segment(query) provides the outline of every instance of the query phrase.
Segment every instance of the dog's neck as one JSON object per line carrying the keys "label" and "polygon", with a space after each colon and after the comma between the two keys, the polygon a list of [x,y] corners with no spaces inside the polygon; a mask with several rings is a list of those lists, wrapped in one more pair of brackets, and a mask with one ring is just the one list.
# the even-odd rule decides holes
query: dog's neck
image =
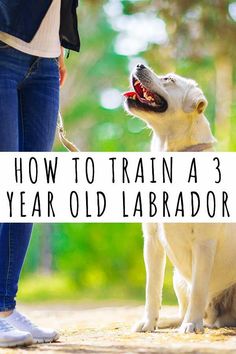
{"label": "dog's neck", "polygon": [[164,152],[191,151],[214,151],[214,145],[216,141],[211,132],[209,123],[204,114],[202,114],[195,117],[190,117],[189,121],[185,122],[175,120],[175,125],[171,122],[168,127],[164,128],[164,125],[153,124],[152,129],[154,133],[151,150],[154,151]]}

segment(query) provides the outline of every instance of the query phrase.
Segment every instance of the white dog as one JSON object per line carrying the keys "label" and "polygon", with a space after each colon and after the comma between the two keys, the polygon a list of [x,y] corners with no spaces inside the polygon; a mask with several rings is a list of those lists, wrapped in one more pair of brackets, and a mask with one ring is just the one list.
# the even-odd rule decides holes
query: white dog
{"label": "white dog", "polygon": [[[143,224],[144,240],[144,256],[147,276],[146,287],[146,302],[144,318],[136,327],[136,331],[154,331],[157,325],[161,303],[166,253],[175,267],[174,278],[174,288],[178,299],[180,316],[179,321],[181,333],[203,332],[203,324],[213,327],[236,326],[236,224],[207,224],[190,223],[186,224]],[[195,81],[181,77],[175,74],[170,74],[163,76],[158,76],[150,69],[141,64],[135,68],[130,79],[134,91],[123,94],[126,98],[125,107],[127,111],[145,121],[153,131],[152,152],[179,151],[212,151],[215,140],[212,135],[208,121],[204,115],[204,111],[207,105],[207,100]],[[171,321],[168,326],[173,326],[175,321]]]}

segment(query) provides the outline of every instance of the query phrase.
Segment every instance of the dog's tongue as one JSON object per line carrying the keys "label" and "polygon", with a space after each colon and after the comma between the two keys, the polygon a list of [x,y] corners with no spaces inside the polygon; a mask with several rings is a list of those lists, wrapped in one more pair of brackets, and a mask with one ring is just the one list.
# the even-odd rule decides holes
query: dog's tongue
{"label": "dog's tongue", "polygon": [[123,96],[128,97],[126,98],[132,97],[137,94],[136,93],[135,91],[128,91],[130,92],[125,92],[124,91]]}

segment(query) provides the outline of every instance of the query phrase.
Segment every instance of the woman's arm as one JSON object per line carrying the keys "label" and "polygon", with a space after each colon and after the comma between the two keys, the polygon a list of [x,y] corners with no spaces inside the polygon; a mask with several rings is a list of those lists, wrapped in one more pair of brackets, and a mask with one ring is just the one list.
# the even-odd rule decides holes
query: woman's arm
{"label": "woman's arm", "polygon": [[61,54],[59,58],[59,64],[60,80],[60,86],[64,86],[63,85],[65,82],[67,75],[67,71],[66,66],[64,60],[64,50],[62,46],[61,49]]}

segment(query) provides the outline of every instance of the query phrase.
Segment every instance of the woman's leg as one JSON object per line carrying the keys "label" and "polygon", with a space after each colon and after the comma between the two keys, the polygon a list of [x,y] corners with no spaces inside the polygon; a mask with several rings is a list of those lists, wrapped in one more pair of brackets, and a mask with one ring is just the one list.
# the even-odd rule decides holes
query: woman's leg
{"label": "woman's leg", "polygon": [[[56,126],[59,104],[59,72],[57,63],[55,59],[45,59],[39,58],[35,63],[31,70],[19,87],[20,119],[20,151],[50,151],[53,144]],[[51,342],[56,340],[60,337],[57,332],[51,329],[41,328],[32,323],[23,315],[15,310],[10,316],[6,317],[7,322],[16,328],[31,333],[35,343]],[[13,288],[13,295],[17,290],[17,284],[18,280],[16,271],[10,261],[8,264],[15,277],[11,279],[10,283]],[[26,241],[25,248],[19,251],[20,255],[17,255],[17,270],[21,269],[24,254],[27,248],[27,243]],[[16,245],[20,241],[19,234],[19,228],[10,228],[14,233],[12,237]],[[24,224],[24,241],[29,235],[28,224]]]}
{"label": "woman's leg", "polygon": [[[19,117],[18,94],[18,85],[19,81],[24,75],[25,66],[22,62],[19,69],[16,62],[20,62],[18,57],[11,55],[14,53],[11,48],[0,48],[0,135],[0,151],[19,151]],[[0,224],[0,312],[4,312],[9,310],[13,310],[15,306],[15,298],[20,270],[22,266],[24,257],[28,244],[32,226],[28,224]]]}
{"label": "woman's leg", "polygon": [[22,136],[22,141],[20,141],[20,151],[51,151],[54,140],[59,106],[59,73],[57,61],[56,59],[41,58],[36,61],[32,72],[22,83],[19,91],[20,113],[21,117],[20,136]]}
{"label": "woman's leg", "polygon": [[9,58],[7,54],[4,56],[5,52],[0,46],[0,151],[18,151],[19,147],[19,129],[18,122],[18,98],[17,83],[18,77],[17,73],[12,70],[10,70],[9,65],[12,63],[9,63]]}
{"label": "woman's leg", "polygon": [[20,272],[22,267],[26,252],[29,242],[32,229],[32,224],[22,223],[12,223],[10,224],[6,223],[2,224],[0,236],[0,311],[7,311],[15,309],[15,298],[18,288],[18,283]]}
{"label": "woman's leg", "polygon": [[[17,291],[17,286],[19,275],[28,244],[32,226],[24,224],[0,224],[0,343],[0,347],[9,347],[19,345],[28,345],[32,343],[33,339],[31,334],[27,332],[17,330],[15,327],[11,327],[7,321],[1,317],[6,317],[15,308],[15,295]],[[27,62],[17,55],[18,53],[0,41],[0,151],[19,151],[19,126],[18,91],[18,83],[24,76],[28,66],[29,58],[27,58]],[[17,234],[17,237],[13,236]]]}
{"label": "woman's leg", "polygon": [[[28,59],[28,69],[22,79],[18,84],[18,96],[9,94],[9,104],[4,109],[12,106],[10,98],[15,97],[15,111],[17,114],[17,119],[10,125],[5,124],[5,132],[7,136],[11,136],[11,139],[5,139],[5,145],[0,145],[0,150],[5,151],[50,151],[52,147],[55,133],[59,101],[59,76],[57,63],[55,59],[49,59],[35,58],[32,62],[32,57],[24,54],[19,54],[25,65]],[[1,224],[0,231],[0,311],[14,310],[19,277],[29,242],[32,228],[32,224],[26,223],[20,224]],[[0,112],[0,120],[6,117],[13,119],[11,114],[4,111]],[[11,135],[11,129],[16,132]],[[0,88],[1,86],[1,73],[0,75]]]}

